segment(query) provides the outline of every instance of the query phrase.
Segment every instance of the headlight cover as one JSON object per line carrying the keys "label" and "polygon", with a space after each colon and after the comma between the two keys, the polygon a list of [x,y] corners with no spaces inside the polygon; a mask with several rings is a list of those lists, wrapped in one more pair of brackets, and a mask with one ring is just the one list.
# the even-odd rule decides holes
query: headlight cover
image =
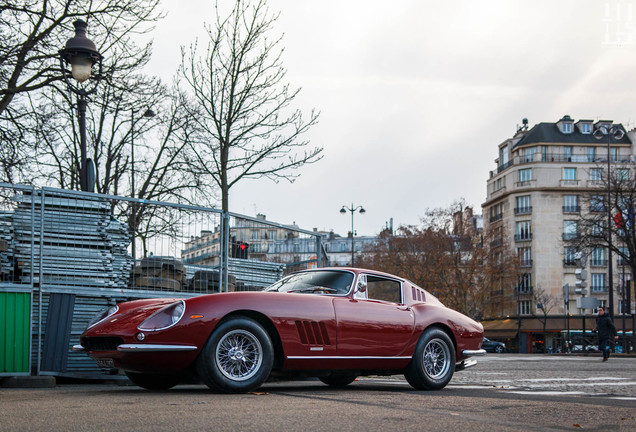
{"label": "headlight cover", "polygon": [[108,308],[101,311],[91,319],[91,320],[88,324],[87,329],[92,327],[99,323],[100,322],[113,315],[119,310],[119,306],[112,306]]}
{"label": "headlight cover", "polygon": [[145,331],[154,331],[163,330],[171,327],[178,323],[184,315],[185,311],[185,301],[180,300],[165,307],[159,310],[146,319],[138,326],[138,330]]}

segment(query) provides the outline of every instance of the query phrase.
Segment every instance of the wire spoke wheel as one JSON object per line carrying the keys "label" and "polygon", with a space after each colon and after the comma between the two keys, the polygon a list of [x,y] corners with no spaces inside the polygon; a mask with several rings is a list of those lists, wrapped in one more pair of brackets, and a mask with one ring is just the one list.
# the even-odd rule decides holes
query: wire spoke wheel
{"label": "wire spoke wheel", "polygon": [[445,387],[450,381],[454,373],[456,360],[455,353],[456,348],[453,342],[447,333],[441,329],[436,327],[431,327],[422,333],[415,349],[412,360],[405,370],[405,376],[407,380],[415,389],[422,390],[439,390]]}
{"label": "wire spoke wheel", "polygon": [[432,339],[426,346],[423,353],[424,359],[424,368],[427,375],[433,379],[439,379],[447,373],[450,366],[450,351],[447,345],[439,339]]}
{"label": "wire spoke wheel", "polygon": [[220,372],[226,377],[232,380],[239,381],[247,380],[254,376],[258,371],[263,360],[263,350],[261,344],[253,334],[246,330],[240,329],[226,333],[218,343],[215,355],[216,362]]}

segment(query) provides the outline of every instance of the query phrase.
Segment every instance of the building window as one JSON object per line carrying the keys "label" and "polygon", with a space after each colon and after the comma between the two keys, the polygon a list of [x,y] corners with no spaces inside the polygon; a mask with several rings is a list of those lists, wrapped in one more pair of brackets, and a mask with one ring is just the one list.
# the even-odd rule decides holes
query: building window
{"label": "building window", "polygon": [[532,285],[531,280],[532,280],[531,275],[530,273],[525,273],[520,276],[519,280],[518,289],[519,293],[524,294],[530,293],[532,289]]}
{"label": "building window", "polygon": [[590,198],[590,211],[593,212],[604,212],[605,210],[605,204],[604,206],[605,197],[601,195],[595,195]]}
{"label": "building window", "polygon": [[258,230],[252,230],[251,233],[251,240],[255,241],[259,239],[259,234]]}
{"label": "building window", "polygon": [[[618,257],[617,264],[620,266],[625,266],[629,265],[628,261],[630,256],[628,247],[621,247],[619,248],[620,254],[619,252]],[[631,276],[630,279],[631,281]]]}
{"label": "building window", "polygon": [[580,211],[579,203],[579,199],[578,195],[564,195],[563,208],[563,212],[566,213],[579,213]]}
{"label": "building window", "polygon": [[532,239],[531,228],[531,222],[529,221],[516,222],[516,228],[515,241],[521,241],[530,240]]}
{"label": "building window", "polygon": [[605,248],[604,248],[597,247],[592,250],[591,259],[591,266],[606,266],[607,262],[605,252]]}
{"label": "building window", "polygon": [[616,176],[618,181],[625,181],[629,180],[630,176],[630,174],[629,169],[625,168],[618,168],[616,171]]}
{"label": "building window", "polygon": [[605,273],[592,273],[591,276],[591,291],[594,292],[604,292],[605,290]]}
{"label": "building window", "polygon": [[594,147],[587,147],[587,162],[594,162],[596,159],[596,148]]}
{"label": "building window", "polygon": [[576,180],[576,168],[563,168],[563,180]]}
{"label": "building window", "polygon": [[605,221],[595,221],[591,223],[590,231],[590,235],[593,237],[604,237],[605,227]]}
{"label": "building window", "polygon": [[490,208],[490,222],[494,222],[499,220],[502,219],[503,215],[503,203],[500,203]]}
{"label": "building window", "polygon": [[564,155],[564,161],[566,161],[570,162],[572,159],[572,146],[565,146],[563,147]]}
{"label": "building window", "polygon": [[581,123],[580,127],[581,133],[586,134],[590,134],[592,129],[592,125],[589,123]]}
{"label": "building window", "polygon": [[566,266],[576,265],[576,258],[577,248],[575,247],[565,247],[564,250],[564,256],[563,261]]}
{"label": "building window", "polygon": [[534,155],[536,152],[536,147],[532,147],[530,148],[526,148],[524,151],[524,162],[528,163],[529,162],[533,162],[534,160]]}
{"label": "building window", "polygon": [[572,124],[570,123],[563,123],[562,126],[562,132],[566,134],[572,133]]}
{"label": "building window", "polygon": [[531,302],[527,300],[523,300],[518,302],[518,314],[521,315],[530,315],[531,313]]}
{"label": "building window", "polygon": [[270,230],[268,234],[269,240],[276,240],[276,230]]}
{"label": "building window", "polygon": [[602,178],[603,172],[602,168],[591,168],[589,171],[589,177],[591,181],[595,181],[598,182],[602,181]]}
{"label": "building window", "polygon": [[616,162],[618,159],[618,148],[614,147],[613,146],[610,150],[610,154],[611,160],[612,162]]}
{"label": "building window", "polygon": [[515,198],[516,203],[515,210],[515,214],[526,214],[531,213],[532,209],[531,204],[531,196],[529,195],[525,195],[523,196],[519,196]]}
{"label": "building window", "polygon": [[531,247],[519,247],[521,248],[517,248],[517,255],[519,259],[521,267],[531,267],[532,265],[532,260]]}
{"label": "building window", "polygon": [[518,171],[519,175],[519,182],[524,182],[532,180],[532,171],[531,167],[526,169],[521,169]]}
{"label": "building window", "polygon": [[563,236],[563,240],[572,240],[577,238],[578,236],[578,222],[573,220],[565,220],[564,223]]}

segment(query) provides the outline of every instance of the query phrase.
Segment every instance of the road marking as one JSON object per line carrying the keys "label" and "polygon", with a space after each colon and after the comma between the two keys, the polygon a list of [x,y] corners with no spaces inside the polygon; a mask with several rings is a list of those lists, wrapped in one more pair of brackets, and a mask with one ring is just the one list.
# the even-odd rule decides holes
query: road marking
{"label": "road marking", "polygon": [[553,396],[562,395],[571,396],[575,396],[586,395],[589,393],[572,391],[568,392],[560,391],[521,391],[516,390],[508,392],[510,393],[524,395],[534,395]]}

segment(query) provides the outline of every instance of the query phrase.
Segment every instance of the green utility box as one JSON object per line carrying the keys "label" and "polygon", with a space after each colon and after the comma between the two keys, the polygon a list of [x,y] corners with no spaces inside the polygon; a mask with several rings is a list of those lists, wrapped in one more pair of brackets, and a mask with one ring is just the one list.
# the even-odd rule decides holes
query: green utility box
{"label": "green utility box", "polygon": [[0,375],[5,375],[30,373],[30,336],[31,292],[0,292]]}

